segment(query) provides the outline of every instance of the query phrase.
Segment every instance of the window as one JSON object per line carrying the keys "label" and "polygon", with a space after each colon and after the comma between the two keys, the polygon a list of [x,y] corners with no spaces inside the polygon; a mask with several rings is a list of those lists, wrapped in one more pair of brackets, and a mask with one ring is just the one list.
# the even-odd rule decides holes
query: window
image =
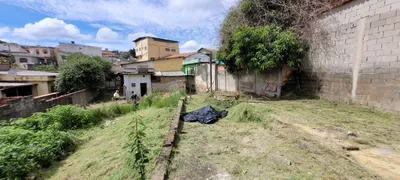
{"label": "window", "polygon": [[151,76],[151,81],[154,82],[161,82],[161,77],[157,76]]}
{"label": "window", "polygon": [[20,63],[28,63],[28,62],[27,58],[19,58]]}
{"label": "window", "polygon": [[43,49],[43,54],[48,54],[48,50],[47,49]]}
{"label": "window", "polygon": [[36,49],[36,54],[39,55],[40,54],[40,50],[38,49]]}
{"label": "window", "polygon": [[172,52],[176,52],[176,49],[171,49]]}
{"label": "window", "polygon": [[131,87],[136,87],[136,84],[135,83],[131,83]]}
{"label": "window", "polygon": [[144,47],[144,50],[147,50],[147,47]]}
{"label": "window", "polygon": [[165,48],[165,51],[170,51],[170,49],[169,48]]}

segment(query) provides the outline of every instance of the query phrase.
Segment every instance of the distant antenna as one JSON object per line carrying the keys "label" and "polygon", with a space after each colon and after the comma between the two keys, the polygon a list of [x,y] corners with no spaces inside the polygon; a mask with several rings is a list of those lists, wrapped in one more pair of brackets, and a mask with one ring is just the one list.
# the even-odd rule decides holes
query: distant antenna
{"label": "distant antenna", "polygon": [[75,42],[73,41],[70,42],[73,44],[75,44]]}

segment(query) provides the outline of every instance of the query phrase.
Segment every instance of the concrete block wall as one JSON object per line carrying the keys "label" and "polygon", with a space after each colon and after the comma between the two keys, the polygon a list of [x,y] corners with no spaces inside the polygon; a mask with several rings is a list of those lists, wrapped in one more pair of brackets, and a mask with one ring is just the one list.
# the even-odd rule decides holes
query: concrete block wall
{"label": "concrete block wall", "polygon": [[[327,34],[326,39],[319,37],[315,37],[310,54],[310,61],[305,64],[304,69],[308,74],[303,81],[304,86],[311,91],[314,91],[323,98],[348,103],[354,103],[372,107],[382,110],[389,111],[400,111],[400,4],[400,0],[355,0],[350,3],[337,8],[326,14],[321,16],[318,23]],[[322,45],[321,41],[326,43]]]}
{"label": "concrete block wall", "polygon": [[8,120],[12,118],[28,117],[29,116],[36,112],[43,112],[47,109],[53,107],[57,105],[63,105],[72,104],[76,105],[85,106],[96,97],[97,97],[98,93],[96,92],[90,92],[85,90],[81,90],[76,92],[60,96],[58,96],[58,93],[53,93],[46,95],[36,97],[28,96],[17,99],[9,100],[6,105],[0,106],[0,120]]}

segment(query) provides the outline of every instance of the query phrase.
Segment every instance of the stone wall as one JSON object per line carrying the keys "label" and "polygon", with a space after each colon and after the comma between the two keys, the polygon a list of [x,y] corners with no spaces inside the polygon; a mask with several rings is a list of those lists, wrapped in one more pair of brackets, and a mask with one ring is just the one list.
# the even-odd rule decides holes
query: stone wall
{"label": "stone wall", "polygon": [[[315,36],[311,49],[310,57],[310,61],[305,64],[304,69],[307,74],[303,80],[303,85],[311,91],[309,92],[314,92],[322,98],[348,103],[354,103],[368,106],[383,110],[392,111],[400,111],[400,64],[399,60],[400,50],[400,0],[355,0],[350,3],[335,9],[320,17],[320,21],[316,23],[326,33],[326,37]],[[317,35],[321,29],[315,29]]]}
{"label": "stone wall", "polygon": [[99,94],[96,92],[90,92],[85,90],[81,90],[76,92],[64,95],[60,95],[59,93],[53,93],[35,97],[29,96],[23,97],[16,99],[7,100],[7,104],[0,106],[0,120],[8,120],[12,118],[28,117],[29,116],[36,112],[43,112],[47,109],[59,105],[63,105],[72,104],[76,105],[85,106]]}

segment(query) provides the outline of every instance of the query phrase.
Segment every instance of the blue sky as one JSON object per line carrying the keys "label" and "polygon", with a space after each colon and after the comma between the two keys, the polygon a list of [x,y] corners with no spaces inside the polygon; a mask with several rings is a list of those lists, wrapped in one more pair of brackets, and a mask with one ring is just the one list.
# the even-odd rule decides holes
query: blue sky
{"label": "blue sky", "polygon": [[205,47],[218,48],[218,31],[221,23],[227,11],[236,4],[238,0],[0,0],[0,11],[2,15],[0,18],[0,39],[9,42],[15,42],[24,45],[32,45],[57,46],[58,42],[69,42],[73,40],[77,43],[82,44],[98,46],[105,48],[121,50],[127,50],[134,47],[132,40],[141,36],[153,36],[180,41],[181,52],[187,52],[194,51],[201,47]]}

